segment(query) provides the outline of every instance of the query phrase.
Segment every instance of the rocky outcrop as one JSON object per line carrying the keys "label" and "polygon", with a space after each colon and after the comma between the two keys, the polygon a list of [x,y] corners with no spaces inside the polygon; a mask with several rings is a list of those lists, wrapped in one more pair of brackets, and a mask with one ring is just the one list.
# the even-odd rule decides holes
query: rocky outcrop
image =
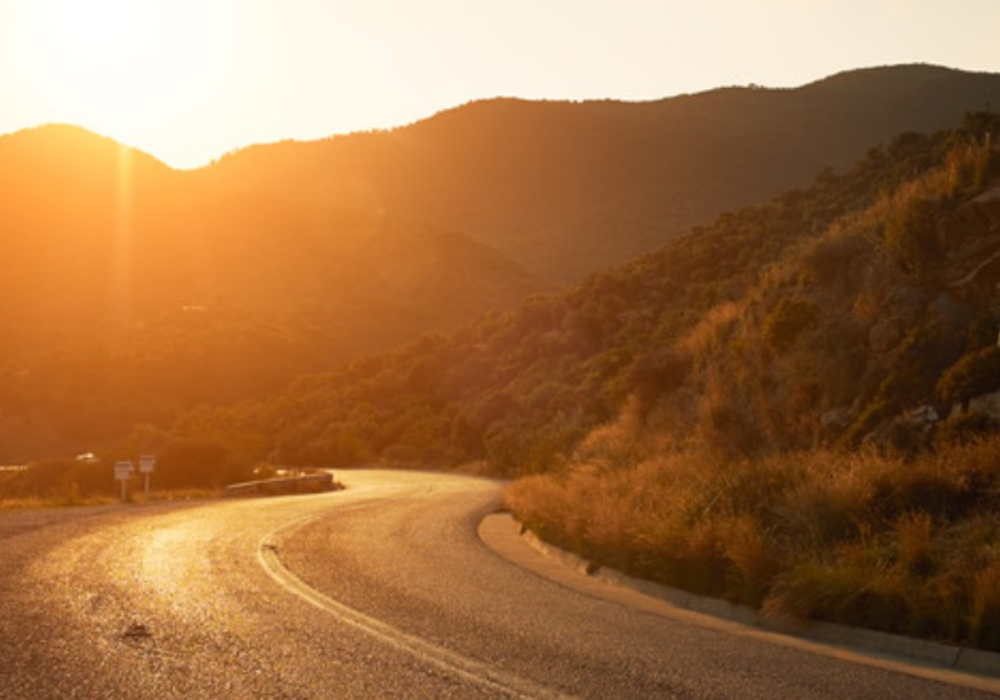
{"label": "rocky outcrop", "polygon": [[968,412],[987,416],[995,421],[1000,421],[1000,391],[979,396],[969,400],[968,405]]}

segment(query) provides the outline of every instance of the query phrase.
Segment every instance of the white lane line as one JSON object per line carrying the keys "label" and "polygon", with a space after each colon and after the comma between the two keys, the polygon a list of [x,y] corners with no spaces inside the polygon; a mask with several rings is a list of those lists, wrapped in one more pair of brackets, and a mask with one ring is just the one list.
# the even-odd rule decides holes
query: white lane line
{"label": "white lane line", "polygon": [[304,526],[321,516],[312,515],[291,522],[265,535],[259,542],[257,556],[262,567],[282,588],[311,605],[334,616],[339,620],[398,650],[408,653],[416,658],[449,674],[486,689],[524,700],[580,700],[574,696],[564,694],[489,665],[403,631],[392,625],[372,617],[328,597],[306,584],[287,568],[280,559],[275,542],[279,534],[287,530]]}

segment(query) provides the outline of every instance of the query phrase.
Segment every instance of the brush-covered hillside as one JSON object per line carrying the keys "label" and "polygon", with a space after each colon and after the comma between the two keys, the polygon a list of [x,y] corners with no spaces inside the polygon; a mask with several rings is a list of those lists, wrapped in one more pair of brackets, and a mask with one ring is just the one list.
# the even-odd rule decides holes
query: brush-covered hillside
{"label": "brush-covered hillside", "polygon": [[141,422],[162,422],[201,403],[224,404],[275,391],[299,374],[329,367],[352,356],[395,346],[431,330],[453,329],[491,309],[507,308],[543,286],[500,254],[464,236],[422,224],[264,195],[216,191],[187,173],[174,171],[147,155],[75,127],[49,125],[0,138],[0,428],[0,464],[68,451],[82,451]]}
{"label": "brush-covered hillside", "polygon": [[[849,72],[794,90],[733,88],[647,103],[487,101],[453,109],[407,128],[304,143],[251,147],[197,172],[177,172],[144,154],[73,127],[45,127],[0,137],[0,334],[0,462],[19,463],[51,454],[89,451],[147,422],[164,428],[179,414],[201,404],[220,405],[269,394],[303,373],[323,371],[366,353],[397,346],[429,331],[449,332],[490,309],[507,309],[527,296],[653,249],[691,225],[811,178],[829,165],[842,170],[872,144],[908,128],[921,132],[958,122],[963,111],[1000,101],[1000,77],[920,65]],[[571,399],[564,440],[592,420],[613,414],[621,382],[602,383],[616,367],[613,362],[588,380],[551,371],[532,390],[566,398],[551,383],[569,381],[586,397]],[[486,410],[459,432],[462,453],[481,454],[488,434],[491,446],[532,437],[537,421],[501,432]],[[574,315],[571,339],[588,358],[612,311],[598,298]],[[488,386],[497,370],[486,356],[477,383]],[[391,430],[373,441],[379,454]],[[554,414],[538,401],[543,423]],[[396,445],[402,455],[413,438]]]}
{"label": "brush-covered hillside", "polygon": [[470,103],[400,129],[337,137],[323,141],[266,145],[238,151],[196,174],[220,188],[241,192],[278,193],[285,198],[380,212],[457,231],[495,248],[537,276],[551,283],[577,283],[588,274],[656,249],[668,239],[728,211],[761,201],[789,188],[808,185],[820,169],[847,169],[872,146],[906,131],[929,133],[958,124],[963,113],[1000,104],[1000,75],[974,74],[925,65],[910,65],[846,72],[793,90],[735,87],[647,102],[570,102],[499,99]]}
{"label": "brush-covered hillside", "polygon": [[[436,464],[486,458],[495,472],[511,475],[549,471],[566,461],[590,430],[628,409],[660,439],[700,444],[736,457],[829,445],[855,446],[867,441],[919,448],[954,422],[945,421],[954,405],[995,387],[962,384],[979,375],[975,359],[996,341],[995,259],[998,249],[991,179],[995,146],[987,140],[993,117],[970,118],[966,128],[927,136],[909,133],[869,152],[847,175],[822,177],[807,190],[792,190],[763,204],[730,213],[626,265],[597,274],[567,293],[532,296],[514,310],[494,313],[451,335],[435,334],[390,353],[369,356],[332,373],[303,377],[277,398],[233,415],[254,417],[248,428],[279,447],[283,461],[341,465],[381,458]],[[911,410],[930,417],[932,408],[941,420],[907,430]]]}
{"label": "brush-covered hillside", "polygon": [[461,468],[517,477],[506,493],[507,506],[538,534],[597,562],[698,592],[752,605],[771,621],[831,620],[991,649],[1000,649],[1000,348],[1000,147],[1000,117],[980,114],[967,117],[964,128],[930,135],[906,134],[869,153],[845,176],[824,175],[811,186],[726,215],[626,265],[593,276],[570,293],[529,298],[516,310],[493,314],[451,335],[431,335],[391,353],[370,356],[334,373],[305,377],[273,400],[187,416],[168,433],[140,437],[214,448],[219,462],[258,459],[331,466],[368,462]]}

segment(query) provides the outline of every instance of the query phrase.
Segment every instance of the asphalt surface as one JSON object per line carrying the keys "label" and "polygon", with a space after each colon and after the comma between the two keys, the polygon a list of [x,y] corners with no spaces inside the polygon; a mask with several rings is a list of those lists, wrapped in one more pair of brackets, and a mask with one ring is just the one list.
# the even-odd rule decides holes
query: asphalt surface
{"label": "asphalt surface", "polygon": [[476,525],[495,507],[500,487],[495,482],[434,474],[359,471],[337,473],[349,490],[323,495],[177,505],[123,506],[0,514],[0,699],[30,700],[74,698],[296,699],[455,698],[768,698],[881,698],[964,699],[997,697],[989,692],[827,655],[679,617],[671,618],[576,588],[512,563],[479,540]]}

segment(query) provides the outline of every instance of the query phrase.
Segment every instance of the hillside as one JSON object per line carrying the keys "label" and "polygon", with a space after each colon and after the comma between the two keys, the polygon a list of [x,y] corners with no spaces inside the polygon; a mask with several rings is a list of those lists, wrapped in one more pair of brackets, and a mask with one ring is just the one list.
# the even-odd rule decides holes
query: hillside
{"label": "hillside", "polygon": [[[979,146],[977,165],[962,162],[964,144],[981,143],[991,116],[971,120],[966,130],[926,137],[910,134],[872,151],[845,176],[823,176],[808,190],[793,190],[758,206],[732,212],[628,264],[602,272],[569,293],[529,297],[518,309],[488,316],[450,336],[432,335],[392,353],[370,356],[337,371],[301,379],[279,397],[251,410],[253,431],[283,446],[283,459],[297,463],[348,464],[380,457],[439,464],[487,457],[493,469],[509,475],[549,470],[566,459],[590,430],[631,406],[672,440],[695,441],[734,456],[883,439],[900,412],[930,404],[948,414],[934,387],[951,365],[996,337],[990,325],[997,303],[990,290],[995,242],[983,179],[992,171],[991,147]],[[921,188],[944,178],[937,191],[923,196]],[[195,422],[178,429],[200,431]]]}
{"label": "hillside", "polygon": [[808,183],[824,168],[843,170],[863,156],[868,149],[906,131],[928,133],[958,124],[963,114],[1000,104],[1000,76],[918,65],[852,71],[795,89],[729,88],[649,102],[535,102],[502,98],[467,104],[406,127],[305,143],[290,142],[249,148],[230,155],[196,174],[221,188],[239,192],[277,193],[292,199],[375,211],[464,233],[500,251],[537,276],[553,283],[577,283],[590,273],[657,248],[669,238],[732,210]]}
{"label": "hillside", "polygon": [[[923,148],[915,135],[896,144],[891,157],[871,145],[902,127],[921,129],[958,119],[964,105],[989,101],[997,78],[920,65],[850,72],[795,90],[732,88],[648,103],[490,101],[462,106],[406,128],[307,143],[251,147],[198,172],[176,172],[144,154],[73,127],[44,127],[0,138],[0,275],[2,348],[0,352],[0,462],[91,449],[146,423],[162,429],[191,408],[266,396],[304,373],[321,372],[367,352],[394,347],[428,331],[450,332],[491,309],[501,310],[550,285],[523,271],[511,257],[559,283],[658,245],[694,221],[709,222],[716,212],[809,178],[826,162],[842,169],[859,154],[909,175],[906,148]],[[325,461],[333,443],[338,464],[384,454],[431,456],[436,459],[491,455],[502,470],[531,469],[616,413],[630,385],[621,373],[642,359],[609,343],[620,319],[648,315],[635,290],[658,285],[683,310],[664,323],[678,334],[715,303],[736,297],[736,280],[754,274],[754,261],[778,257],[788,237],[817,228],[871,194],[865,187],[826,170],[816,195],[784,195],[781,228],[729,216],[729,224],[697,228],[666,255],[677,267],[642,261],[605,273],[567,297],[533,298],[525,318],[497,314],[477,324],[472,339],[507,334],[507,342],[471,340],[453,348],[445,398],[411,398],[439,360],[420,361],[402,389],[383,377],[371,385],[413,401],[400,416],[375,398],[334,392],[354,419],[328,412],[322,392],[300,387],[317,409],[259,427],[269,443],[281,442],[289,458]],[[637,265],[663,278],[656,283],[631,278]],[[352,369],[331,380],[353,387]],[[448,440],[427,438],[447,426]],[[542,333],[547,313],[558,324]],[[617,278],[637,289],[616,290]]]}
{"label": "hillside", "polygon": [[755,606],[770,621],[830,620],[1000,651],[1000,517],[995,496],[1000,492],[1000,291],[1000,118],[980,113],[967,118],[963,128],[926,137],[909,133],[870,153],[844,176],[823,175],[814,185],[726,215],[626,265],[600,273],[570,292],[529,298],[516,310],[491,315],[449,336],[431,335],[390,353],[368,356],[336,372],[305,377],[271,400],[189,415],[158,437],[167,452],[193,443],[225,465],[254,459],[337,467],[362,462],[469,469],[517,477],[504,498],[519,519],[545,538],[595,561],[697,592]]}
{"label": "hillside", "polygon": [[0,295],[0,333],[5,338],[0,354],[0,462],[69,449],[80,450],[137,422],[160,421],[203,402],[221,404],[276,390],[299,373],[321,369],[358,354],[388,348],[428,331],[454,328],[489,310],[508,307],[543,286],[495,251],[456,233],[377,215],[287,201],[278,196],[219,193],[186,173],[173,171],[151,157],[74,127],[50,126],[0,137]]}

